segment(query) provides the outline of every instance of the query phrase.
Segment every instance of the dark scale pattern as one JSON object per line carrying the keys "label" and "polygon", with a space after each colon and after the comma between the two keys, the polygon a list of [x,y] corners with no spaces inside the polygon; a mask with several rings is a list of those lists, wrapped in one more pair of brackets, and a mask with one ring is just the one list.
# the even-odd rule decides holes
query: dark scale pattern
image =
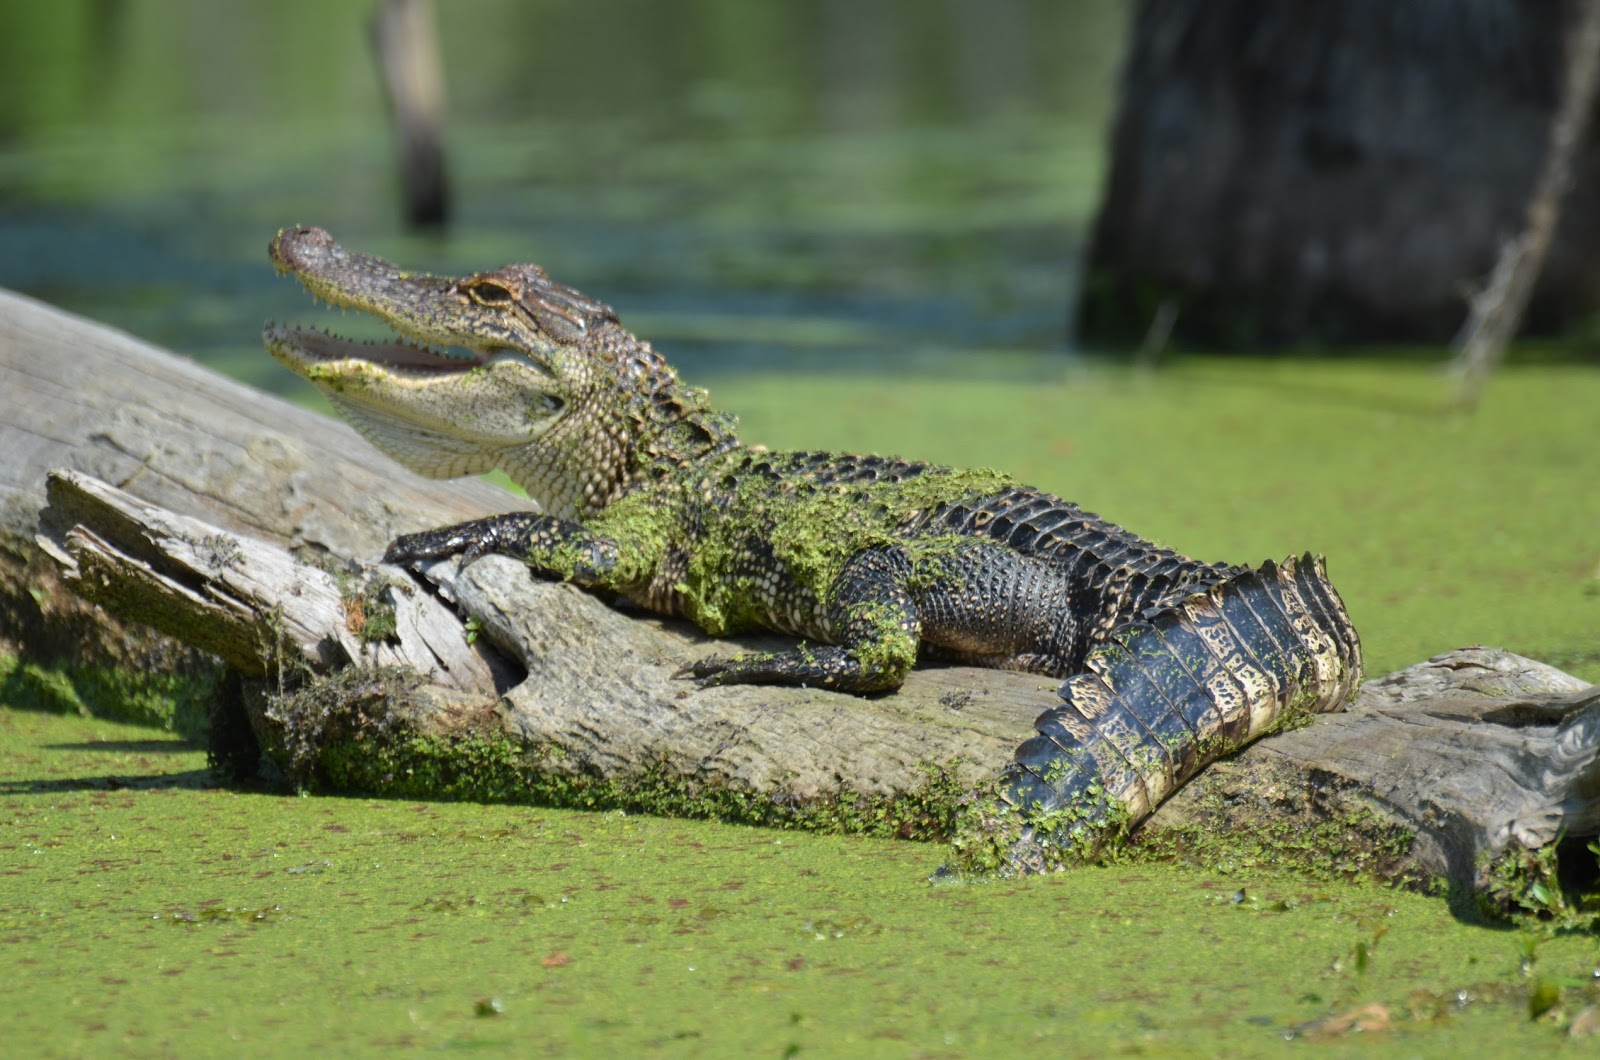
{"label": "dark scale pattern", "polygon": [[[1030,850],[1093,846],[1138,820],[1206,764],[1296,716],[1341,707],[1360,681],[1360,643],[1319,559],[1309,556],[1255,569],[1199,562],[1149,542],[1070,503],[986,471],[961,471],[870,455],[767,451],[740,445],[732,419],[711,409],[703,392],[683,386],[662,356],[625,330],[608,307],[553,282],[535,266],[515,266],[458,280],[402,272],[385,261],[346,251],[319,229],[294,229],[273,240],[272,259],[327,301],[379,314],[411,339],[465,348],[477,359],[464,367],[402,344],[351,346],[323,333],[272,330],[266,338],[275,356],[337,396],[339,364],[357,364],[363,402],[381,405],[382,437],[399,457],[426,473],[448,473],[462,462],[493,463],[510,473],[554,517],[515,512],[400,538],[386,555],[393,562],[496,551],[521,557],[536,570],[621,594],[657,611],[687,616],[715,635],[762,627],[809,639],[787,651],[704,660],[683,671],[706,684],[766,681],[875,693],[899,686],[923,649],[969,662],[1065,677],[1060,702],[1044,712],[1004,778],[1003,793],[1025,821],[1013,856],[1027,864]],[[503,423],[497,442],[473,442]],[[414,385],[420,363],[434,385]],[[361,405],[339,406],[359,424]],[[497,358],[508,347],[526,362]]]}
{"label": "dark scale pattern", "polygon": [[1297,716],[1340,708],[1360,684],[1361,650],[1341,605],[1329,613],[1323,606],[1336,599],[1319,559],[1308,555],[1243,573],[1138,622],[1124,625],[1086,660],[1086,670],[1063,684],[1061,705],[1040,715],[1034,737],[1021,746],[1006,779],[1009,801],[1037,819],[1053,812],[1065,812],[1076,825],[1066,837],[1092,847],[1141,820],[1175,789],[1209,763]]}
{"label": "dark scale pattern", "polygon": [[947,529],[956,533],[987,536],[1021,553],[1059,566],[1068,576],[1090,588],[1101,588],[1117,573],[1143,576],[1139,591],[1125,603],[1129,615],[1191,589],[1219,582],[1241,570],[1234,566],[1202,563],[1154,544],[1065,500],[1027,487],[1015,487],[993,495],[944,504],[929,513],[919,525],[925,530]]}

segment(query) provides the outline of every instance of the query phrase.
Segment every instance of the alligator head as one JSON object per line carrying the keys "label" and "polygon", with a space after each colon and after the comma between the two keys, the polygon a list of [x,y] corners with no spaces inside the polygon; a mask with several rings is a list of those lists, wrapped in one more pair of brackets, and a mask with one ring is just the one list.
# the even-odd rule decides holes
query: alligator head
{"label": "alligator head", "polygon": [[340,308],[361,310],[382,319],[397,336],[373,343],[345,339],[321,330],[267,325],[263,337],[272,356],[317,386],[352,425],[380,450],[427,477],[453,477],[502,469],[550,514],[571,517],[600,511],[654,458],[659,438],[687,422],[714,421],[698,392],[680,388],[675,373],[651,348],[622,328],[611,308],[552,281],[538,265],[517,264],[457,279],[405,272],[383,259],[345,249],[320,227],[281,230],[270,243],[269,256],[279,271],[293,275],[314,297]]}

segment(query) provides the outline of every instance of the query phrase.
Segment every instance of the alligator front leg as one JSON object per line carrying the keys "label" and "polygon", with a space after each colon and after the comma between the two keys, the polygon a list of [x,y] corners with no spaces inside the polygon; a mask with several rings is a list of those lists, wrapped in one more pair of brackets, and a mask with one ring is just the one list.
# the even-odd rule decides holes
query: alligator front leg
{"label": "alligator front leg", "polygon": [[706,685],[745,683],[809,685],[856,693],[888,691],[900,687],[916,659],[922,629],[918,609],[905,584],[912,567],[902,548],[880,547],[863,551],[851,559],[834,583],[830,619],[839,641],[837,645],[806,645],[783,651],[728,657],[713,656],[685,666],[678,676],[693,676]]}
{"label": "alligator front leg", "polygon": [[587,586],[607,588],[621,551],[617,540],[595,533],[578,523],[527,512],[512,512],[402,536],[390,544],[383,557],[385,562],[399,564],[460,554],[463,568],[484,554],[497,553],[521,559],[535,569]]}

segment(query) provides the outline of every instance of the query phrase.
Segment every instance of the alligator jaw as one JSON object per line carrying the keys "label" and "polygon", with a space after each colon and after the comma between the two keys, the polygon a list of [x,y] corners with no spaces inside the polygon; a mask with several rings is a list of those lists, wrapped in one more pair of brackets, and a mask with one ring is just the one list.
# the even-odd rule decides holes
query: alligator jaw
{"label": "alligator jaw", "polygon": [[312,329],[267,325],[263,343],[278,361],[316,386],[343,417],[372,443],[414,471],[432,477],[456,477],[499,468],[525,488],[547,513],[569,517],[596,513],[618,497],[633,477],[666,459],[737,447],[730,419],[707,409],[702,393],[681,388],[676,375],[654,350],[625,331],[611,308],[552,280],[540,266],[522,262],[455,278],[406,272],[386,260],[345,249],[320,227],[283,229],[270,242],[269,257],[279,272],[291,274],[316,300],[377,316],[397,334],[369,344]]}
{"label": "alligator jaw", "polygon": [[347,339],[322,330],[267,325],[262,338],[275,358],[300,374],[315,378],[361,370],[383,369],[405,380],[450,375],[481,366],[506,347],[467,331],[458,324],[461,308],[469,308],[455,280],[403,271],[385,259],[346,250],[324,229],[305,227],[280,230],[269,245],[269,256],[276,269],[297,279],[316,300],[343,309],[355,309],[381,319],[399,335],[396,340],[369,342]]}
{"label": "alligator jaw", "polygon": [[365,370],[381,370],[400,384],[450,377],[486,364],[490,354],[459,346],[448,352],[401,338],[388,341],[361,341],[344,338],[320,329],[291,327],[270,323],[263,329],[263,342],[272,356],[298,374],[313,380]]}

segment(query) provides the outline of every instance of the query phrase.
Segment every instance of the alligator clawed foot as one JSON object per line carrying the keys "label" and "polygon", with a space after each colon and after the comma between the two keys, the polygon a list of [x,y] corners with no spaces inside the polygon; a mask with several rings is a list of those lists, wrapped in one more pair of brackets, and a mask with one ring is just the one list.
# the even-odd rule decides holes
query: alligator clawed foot
{"label": "alligator clawed foot", "polygon": [[737,660],[731,657],[715,655],[686,663],[678,668],[673,674],[674,679],[693,679],[700,688],[714,687],[725,683],[725,676]]}
{"label": "alligator clawed foot", "polygon": [[425,533],[402,535],[390,543],[383,554],[382,561],[389,564],[404,565],[449,554],[447,550],[439,548],[436,542],[437,534]]}
{"label": "alligator clawed foot", "polygon": [[462,531],[462,527],[446,527],[438,530],[402,535],[389,544],[383,555],[383,562],[400,565],[405,565],[444,558],[454,555],[459,556],[459,568],[463,570],[483,555],[492,550],[492,542]]}

